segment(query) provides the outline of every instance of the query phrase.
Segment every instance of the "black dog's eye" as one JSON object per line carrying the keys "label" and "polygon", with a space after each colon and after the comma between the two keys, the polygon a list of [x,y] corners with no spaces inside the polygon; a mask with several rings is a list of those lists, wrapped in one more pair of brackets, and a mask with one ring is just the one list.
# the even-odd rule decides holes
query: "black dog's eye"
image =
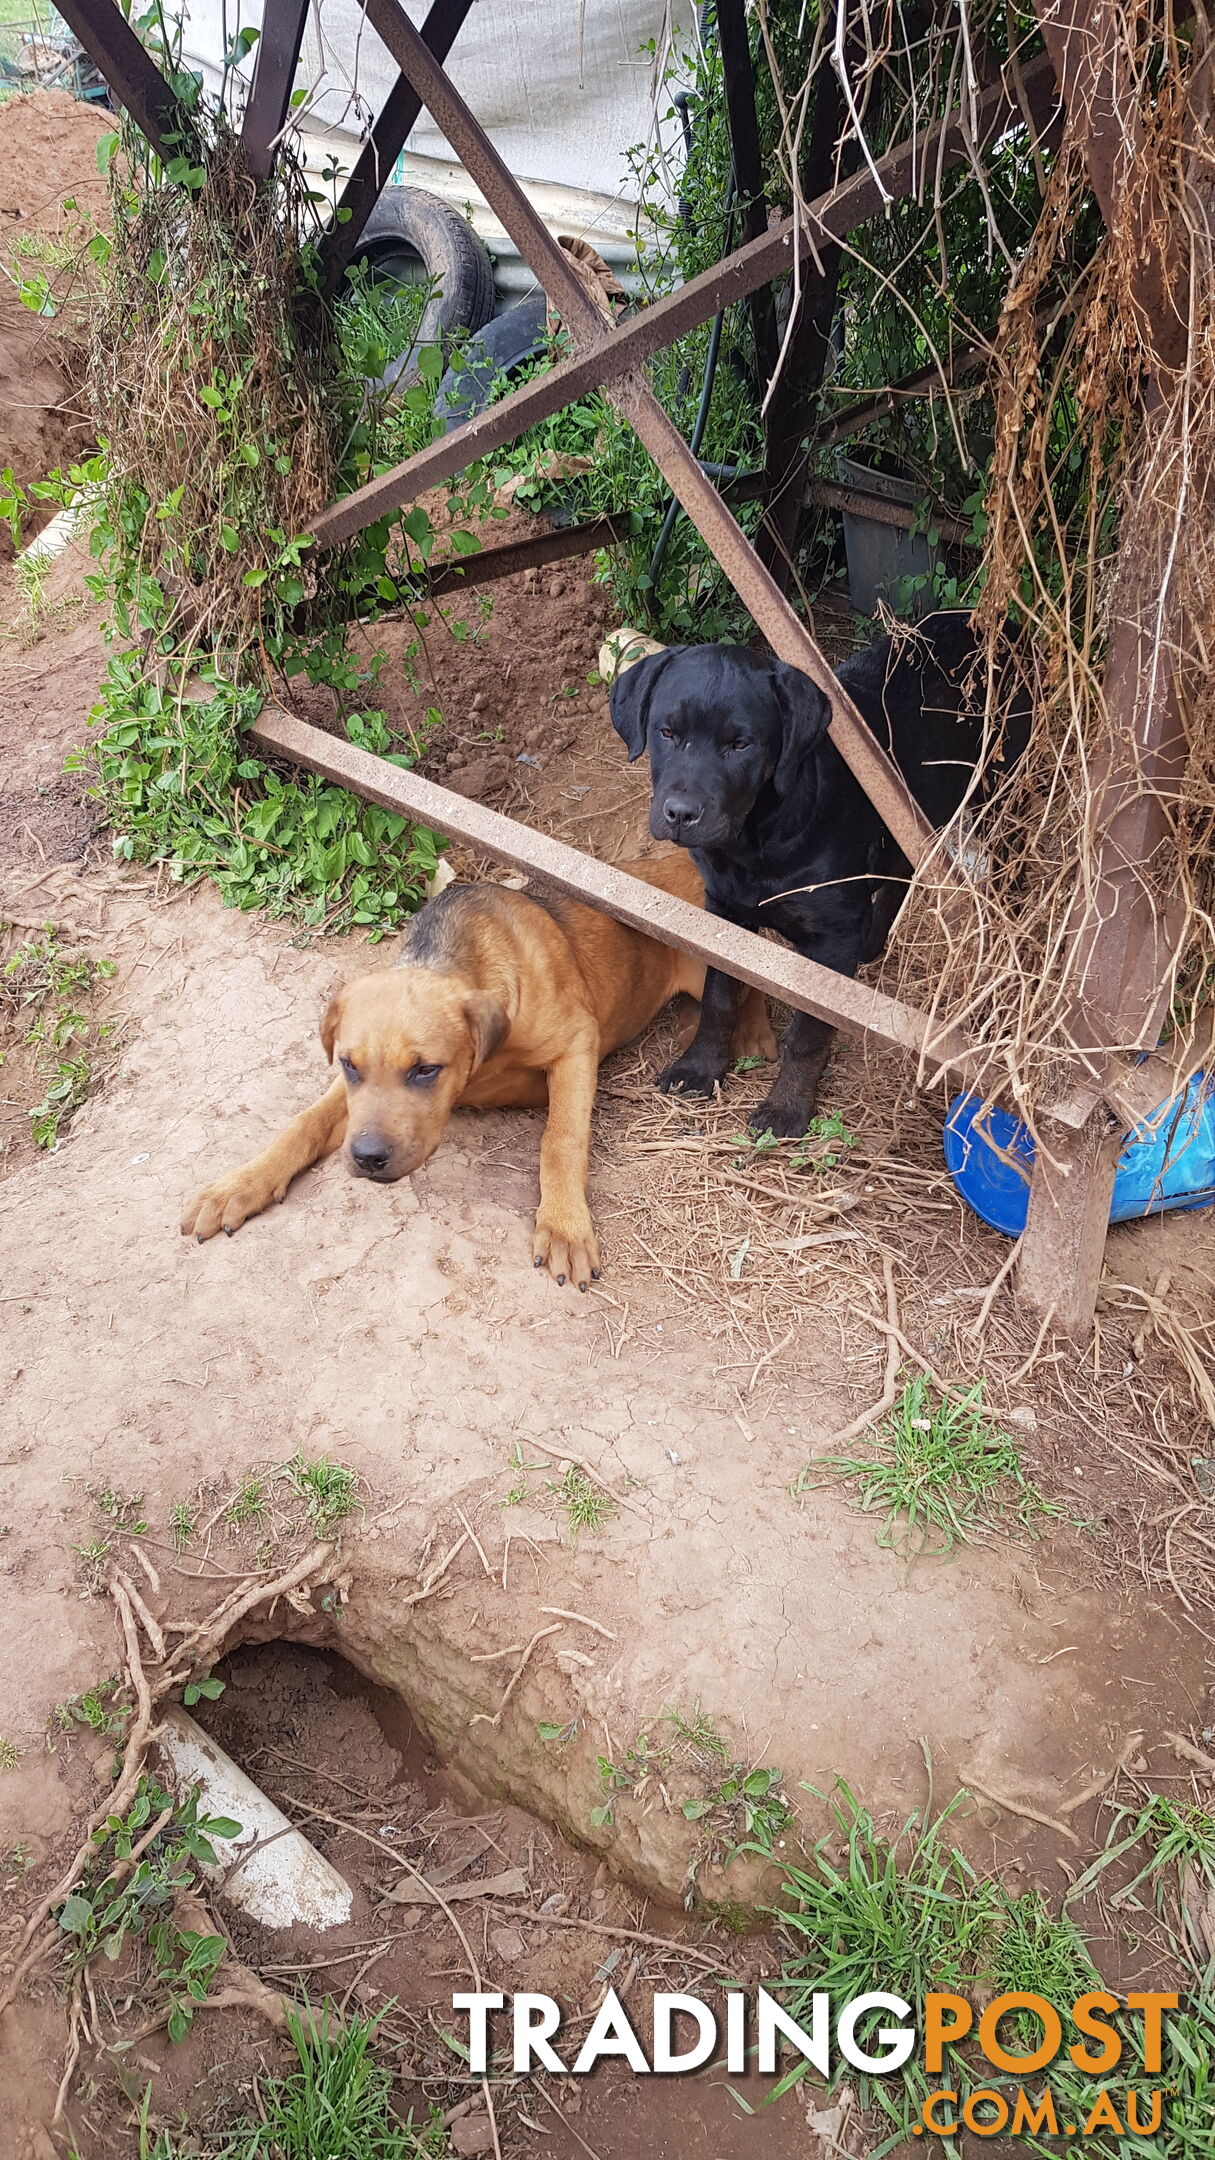
{"label": "black dog's eye", "polygon": [[436,1079],[443,1069],[440,1064],[418,1062],[403,1076],[406,1085],[415,1086],[428,1086]]}
{"label": "black dog's eye", "polygon": [[670,727],[663,726],[659,731],[662,738],[668,740],[674,740],[673,731]]}
{"label": "black dog's eye", "polygon": [[357,1069],[349,1057],[342,1055],[339,1061],[343,1072],[348,1081],[355,1084],[359,1083],[361,1077]]}
{"label": "black dog's eye", "polygon": [[748,746],[747,742],[743,739],[736,739],[725,745],[727,753],[736,753],[745,750]]}

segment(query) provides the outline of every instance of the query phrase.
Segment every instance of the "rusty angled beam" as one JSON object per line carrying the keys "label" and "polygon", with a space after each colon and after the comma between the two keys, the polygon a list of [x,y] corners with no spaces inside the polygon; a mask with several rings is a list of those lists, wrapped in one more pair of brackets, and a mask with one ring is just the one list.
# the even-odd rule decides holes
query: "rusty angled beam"
{"label": "rusty angled beam", "polygon": [[257,180],[267,181],[272,173],[278,143],[288,119],[294,81],[310,0],[264,0],[261,28],[256,50],[252,82],[243,118],[241,136],[249,170]]}
{"label": "rusty angled beam", "polygon": [[195,136],[192,125],[171,86],[113,0],[55,0],[59,12],[120,103],[165,164],[190,150]]}
{"label": "rusty angled beam", "polygon": [[454,557],[430,565],[422,583],[422,591],[429,598],[454,590],[474,588],[530,568],[541,567],[618,544],[625,537],[626,519],[604,516],[579,524],[550,528],[526,539],[506,543],[469,556]]}
{"label": "rusty angled beam", "polygon": [[368,799],[508,863],[561,892],[605,912],[853,1035],[912,1054],[934,1076],[943,1069],[969,1075],[972,1054],[961,1030],[934,1030],[924,1015],[900,1001],[706,913],[553,839],[302,721],[280,708],[266,707],[248,734],[260,748],[292,759]]}
{"label": "rusty angled beam", "polygon": [[[368,219],[420,114],[422,100],[402,74],[392,88],[346,183],[335,211],[334,221],[319,248],[321,292],[330,297],[337,291],[351,261],[355,258]],[[444,62],[470,10],[474,0],[434,0],[421,28],[421,37],[439,62]]]}

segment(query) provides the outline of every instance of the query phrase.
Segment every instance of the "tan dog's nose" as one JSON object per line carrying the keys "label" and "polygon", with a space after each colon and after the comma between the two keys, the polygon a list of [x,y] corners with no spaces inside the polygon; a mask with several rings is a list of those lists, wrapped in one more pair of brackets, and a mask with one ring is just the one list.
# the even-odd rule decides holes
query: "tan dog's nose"
{"label": "tan dog's nose", "polygon": [[350,1146],[351,1159],[358,1171],[364,1175],[377,1176],[387,1167],[392,1152],[390,1143],[375,1131],[359,1133],[352,1140]]}

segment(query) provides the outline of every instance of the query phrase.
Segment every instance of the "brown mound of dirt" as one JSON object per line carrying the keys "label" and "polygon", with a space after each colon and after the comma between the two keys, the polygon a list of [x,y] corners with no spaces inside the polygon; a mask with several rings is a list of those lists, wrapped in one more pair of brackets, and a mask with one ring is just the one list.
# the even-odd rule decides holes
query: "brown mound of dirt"
{"label": "brown mound of dirt", "polygon": [[[9,467],[23,486],[78,456],[91,439],[81,400],[82,352],[79,317],[69,298],[73,286],[72,257],[104,215],[107,187],[97,168],[96,142],[115,125],[113,115],[78,102],[64,92],[38,92],[0,105],[0,265],[6,274],[0,280],[0,470]],[[20,285],[39,269],[44,269],[61,303],[53,317],[32,312],[20,299]],[[12,540],[6,528],[0,528],[0,560],[12,554]],[[26,522],[26,534],[34,532],[49,512]]]}

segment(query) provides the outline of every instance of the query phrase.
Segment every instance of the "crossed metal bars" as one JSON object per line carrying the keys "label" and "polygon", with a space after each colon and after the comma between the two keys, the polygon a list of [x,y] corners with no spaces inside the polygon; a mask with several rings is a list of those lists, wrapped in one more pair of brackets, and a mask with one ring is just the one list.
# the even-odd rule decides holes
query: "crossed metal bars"
{"label": "crossed metal bars", "polygon": [[[323,289],[332,294],[354,256],[367,216],[424,105],[560,312],[575,350],[545,374],[320,514],[311,529],[318,547],[337,545],[595,387],[608,396],[637,434],[777,655],[810,675],[829,701],[831,738],[911,862],[921,866],[940,844],[895,765],[873,736],[819,649],[650,389],[642,370],[646,357],[739,299],[750,298],[878,213],[886,200],[913,193],[921,174],[936,177],[965,161],[1020,117],[1039,134],[1063,97],[1096,105],[1087,53],[1106,0],[1041,0],[1049,53],[1021,70],[1013,60],[984,86],[968,126],[958,112],[815,198],[798,216],[760,231],[726,259],[617,329],[608,328],[556,243],[442,67],[473,0],[434,0],[420,32],[396,0],[359,0],[401,72],[349,178],[321,252]],[[366,757],[288,715],[268,710],[254,731],[265,744],[435,827],[545,875],[568,890],[849,1031],[915,1053],[927,1068],[967,1073],[974,1061],[962,1032],[703,914],[420,778]],[[1131,1089],[1126,1068],[1109,1053],[1087,1058],[1070,1106],[1063,1103],[1052,1162],[1035,1177],[1019,1287],[1029,1303],[1078,1334],[1092,1321],[1115,1150],[1107,1103],[1126,1126],[1128,1091],[1140,1108],[1164,1072]],[[166,158],[189,141],[190,123],[112,0],[59,0],[62,13],[153,146]],[[251,173],[266,179],[289,116],[291,91],[309,0],[267,0],[242,133]],[[1110,133],[1123,119],[1110,98],[1090,129],[1089,160],[1103,208],[1109,216]],[[1119,908],[1100,933],[1123,994],[1124,956],[1140,897],[1122,881]],[[724,33],[735,53],[745,49],[743,0],[719,0]],[[1135,697],[1122,654],[1119,707],[1110,720],[1133,732]],[[1117,1041],[1117,999],[1103,1007],[1104,1041]],[[1150,715],[1149,748],[1165,739],[1167,723]],[[747,121],[734,72],[731,119]],[[954,873],[939,852],[932,873],[943,883]]]}

